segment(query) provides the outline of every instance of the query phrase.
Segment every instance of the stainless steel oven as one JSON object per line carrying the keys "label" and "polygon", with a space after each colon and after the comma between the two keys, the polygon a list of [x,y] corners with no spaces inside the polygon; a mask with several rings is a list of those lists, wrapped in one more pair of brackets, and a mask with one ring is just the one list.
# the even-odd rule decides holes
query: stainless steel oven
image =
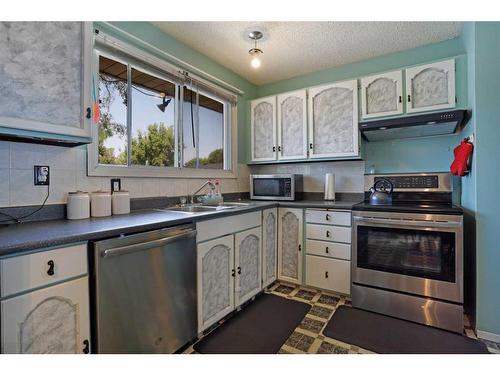
{"label": "stainless steel oven", "polygon": [[353,303],[356,307],[360,307],[459,332],[463,332],[463,219],[461,215],[368,211],[353,212],[353,244],[352,263]]}
{"label": "stainless steel oven", "polygon": [[250,198],[257,200],[275,200],[292,201],[301,199],[302,190],[303,188],[302,175],[298,174],[273,174],[271,175],[250,175]]}

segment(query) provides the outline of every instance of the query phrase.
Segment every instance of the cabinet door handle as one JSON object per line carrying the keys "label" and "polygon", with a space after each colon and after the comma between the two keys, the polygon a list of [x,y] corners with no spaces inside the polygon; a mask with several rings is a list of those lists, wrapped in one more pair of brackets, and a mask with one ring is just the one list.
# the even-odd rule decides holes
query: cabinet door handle
{"label": "cabinet door handle", "polygon": [[399,96],[399,103],[402,103],[402,96]]}
{"label": "cabinet door handle", "polygon": [[55,272],[54,273],[55,264],[53,260],[49,260],[47,263],[47,264],[49,267],[47,271],[47,273],[49,276],[53,276]]}
{"label": "cabinet door handle", "polygon": [[313,143],[309,143],[309,149],[313,149]]}
{"label": "cabinet door handle", "polygon": [[276,148],[274,145],[272,149],[274,154],[275,151],[276,153]]}
{"label": "cabinet door handle", "polygon": [[411,102],[411,97],[409,94],[407,97],[407,101],[410,102]]}
{"label": "cabinet door handle", "polygon": [[234,277],[235,277],[235,269],[232,269],[232,271],[231,276]]}
{"label": "cabinet door handle", "polygon": [[278,151],[281,152],[281,146],[278,146]]}
{"label": "cabinet door handle", "polygon": [[85,354],[89,354],[90,351],[89,346],[89,339],[88,341],[87,339],[83,341],[83,345],[84,345],[82,352]]}
{"label": "cabinet door handle", "polygon": [[237,267],[237,271],[238,275],[241,275],[241,267]]}
{"label": "cabinet door handle", "polygon": [[326,254],[330,253],[329,252],[329,248],[328,245],[325,249]]}
{"label": "cabinet door handle", "polygon": [[301,249],[301,244],[299,244],[298,246],[298,250],[300,253]]}
{"label": "cabinet door handle", "polygon": [[327,214],[326,213],[325,220],[329,221],[330,220],[330,216],[331,215]]}
{"label": "cabinet door handle", "polygon": [[86,118],[89,119],[91,118],[91,109],[92,108],[88,107],[86,109]]}
{"label": "cabinet door handle", "polygon": [[330,238],[328,237],[330,237],[330,232],[328,229],[326,232],[326,237]]}
{"label": "cabinet door handle", "polygon": [[325,278],[328,278],[329,276],[328,271],[325,271]]}

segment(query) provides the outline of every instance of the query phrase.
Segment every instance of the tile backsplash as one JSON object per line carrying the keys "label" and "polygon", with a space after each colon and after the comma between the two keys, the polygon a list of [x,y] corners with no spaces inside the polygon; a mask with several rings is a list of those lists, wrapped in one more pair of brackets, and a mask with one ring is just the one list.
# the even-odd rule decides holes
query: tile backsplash
{"label": "tile backsplash", "polygon": [[335,188],[336,192],[351,193],[363,193],[364,187],[364,161],[326,161],[324,162],[298,163],[293,163],[269,165],[253,165],[249,166],[251,174],[263,174],[286,173],[303,174],[304,192],[324,192],[324,182],[326,173],[335,173]]}
{"label": "tile backsplash", "polygon": [[[46,186],[33,186],[33,165],[50,165],[50,196],[47,202],[49,204],[66,203],[67,192],[76,190],[93,191],[101,189],[110,190],[110,177],[90,177],[86,175],[86,146],[72,148],[0,141],[0,207],[10,207],[42,204],[48,190]],[[154,197],[165,196],[169,197],[186,195],[196,189],[205,179],[161,178],[130,178],[122,177],[122,189],[130,191],[131,198]],[[223,193],[244,192],[249,191],[249,174],[248,167],[244,164],[238,164],[238,179],[221,179],[221,188]]]}

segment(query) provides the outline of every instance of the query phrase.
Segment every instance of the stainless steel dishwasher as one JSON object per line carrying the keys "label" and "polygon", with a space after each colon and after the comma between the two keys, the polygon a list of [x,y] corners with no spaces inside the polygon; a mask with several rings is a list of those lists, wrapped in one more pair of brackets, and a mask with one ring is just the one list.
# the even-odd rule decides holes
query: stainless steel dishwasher
{"label": "stainless steel dishwasher", "polygon": [[190,224],[115,238],[94,243],[93,259],[94,263],[95,317],[96,348],[98,353],[172,353],[197,336],[196,237],[195,225]]}

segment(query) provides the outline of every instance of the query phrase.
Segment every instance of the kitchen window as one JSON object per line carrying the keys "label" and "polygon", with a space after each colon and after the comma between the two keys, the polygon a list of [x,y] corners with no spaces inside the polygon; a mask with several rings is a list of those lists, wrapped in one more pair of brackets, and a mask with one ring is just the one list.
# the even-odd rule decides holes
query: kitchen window
{"label": "kitchen window", "polygon": [[200,79],[192,78],[190,74],[131,47],[122,50],[117,47],[96,43],[94,62],[96,66],[94,74],[95,94],[99,104],[100,115],[94,129],[94,141],[88,152],[88,175],[113,176],[161,177],[235,177],[235,149],[236,95],[227,93],[224,89]]}

